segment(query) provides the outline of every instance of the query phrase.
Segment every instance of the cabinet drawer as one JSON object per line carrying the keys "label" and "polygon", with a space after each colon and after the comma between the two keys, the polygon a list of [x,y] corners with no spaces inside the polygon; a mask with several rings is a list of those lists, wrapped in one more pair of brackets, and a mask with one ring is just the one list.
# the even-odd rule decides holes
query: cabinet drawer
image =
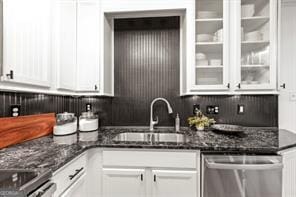
{"label": "cabinet drawer", "polygon": [[160,167],[183,168],[196,168],[197,158],[197,152],[180,152],[146,151],[103,151],[103,166],[110,166],[145,167]]}
{"label": "cabinet drawer", "polygon": [[57,191],[56,191],[54,196],[59,196],[69,187],[82,175],[85,173],[86,169],[86,162],[87,160],[86,155],[84,152],[83,154],[75,158],[63,167],[56,172],[54,174],[52,179],[57,185]]}

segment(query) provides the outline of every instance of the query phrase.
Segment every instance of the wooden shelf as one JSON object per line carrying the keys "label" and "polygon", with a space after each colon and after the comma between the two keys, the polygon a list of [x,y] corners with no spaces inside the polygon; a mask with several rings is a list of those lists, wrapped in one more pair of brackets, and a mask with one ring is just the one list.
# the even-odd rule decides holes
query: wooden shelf
{"label": "wooden shelf", "polygon": [[257,64],[259,65],[243,65],[240,67],[245,68],[262,68],[271,67],[268,65],[263,65]]}
{"label": "wooden shelf", "polygon": [[205,18],[201,19],[197,19],[194,21],[199,22],[222,22],[223,20],[223,18],[209,18],[203,19]]}
{"label": "wooden shelf", "polygon": [[209,45],[210,46],[217,45],[221,45],[224,43],[220,42],[196,42],[196,45],[201,45],[205,46]]}
{"label": "wooden shelf", "polygon": [[223,28],[223,19],[221,18],[217,19],[196,19],[196,27],[195,29],[197,34],[213,34],[218,31],[218,30]]}
{"label": "wooden shelf", "polygon": [[261,27],[268,22],[269,22],[270,18],[266,16],[255,16],[253,17],[246,17],[241,19],[242,27],[243,27],[245,32],[255,31],[256,30],[260,29],[260,27]]}
{"label": "wooden shelf", "polygon": [[222,69],[223,67],[224,66],[219,66],[205,65],[196,65],[196,68],[201,69]]}
{"label": "wooden shelf", "polygon": [[242,41],[241,44],[243,54],[245,52],[253,51],[258,49],[263,48],[269,45],[271,43],[268,41]]}
{"label": "wooden shelf", "polygon": [[198,52],[207,53],[205,54],[210,53],[221,53],[222,55],[223,51],[223,43],[221,42],[196,42],[196,51]]}

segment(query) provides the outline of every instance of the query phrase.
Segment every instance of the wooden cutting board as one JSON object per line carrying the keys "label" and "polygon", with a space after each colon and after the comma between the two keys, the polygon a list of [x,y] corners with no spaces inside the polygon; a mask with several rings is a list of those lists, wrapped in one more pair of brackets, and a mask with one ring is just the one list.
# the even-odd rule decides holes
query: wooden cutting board
{"label": "wooden cutting board", "polygon": [[54,125],[56,124],[55,113],[51,113],[47,114],[44,114],[25,116],[5,118],[0,118],[0,149],[5,147],[23,142],[34,139],[51,134],[52,134]]}

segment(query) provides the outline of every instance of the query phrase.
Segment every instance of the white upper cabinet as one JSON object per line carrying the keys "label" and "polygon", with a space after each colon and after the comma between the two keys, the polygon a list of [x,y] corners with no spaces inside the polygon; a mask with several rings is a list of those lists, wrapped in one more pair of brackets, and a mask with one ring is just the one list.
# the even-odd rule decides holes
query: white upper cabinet
{"label": "white upper cabinet", "polygon": [[100,34],[100,19],[99,21],[100,14],[100,10],[98,1],[81,0],[78,1],[77,14],[77,72],[77,91],[95,91],[99,90],[100,56],[100,40],[99,42]]}
{"label": "white upper cabinet", "polygon": [[195,0],[195,13],[195,62],[194,66],[187,64],[187,67],[190,71],[187,76],[187,92],[196,93],[213,93],[215,94],[224,93],[230,94],[236,92],[240,93],[248,93],[252,92],[258,94],[266,92],[276,92],[277,70],[277,26],[278,22],[277,17],[277,1],[269,0],[210,0]]}
{"label": "white upper cabinet", "polygon": [[58,89],[62,89],[77,92],[88,92],[99,91],[100,53],[99,54],[100,44],[99,40],[100,36],[100,19],[99,21],[100,14],[99,1],[93,0],[59,0],[57,25],[58,29],[57,49],[56,53],[57,59],[57,68],[58,78],[57,76]]}
{"label": "white upper cabinet", "polygon": [[242,28],[237,29],[236,36],[237,51],[239,52],[237,58],[236,90],[275,90],[276,88],[277,74],[276,76],[277,56],[277,1],[271,0],[241,0],[236,2],[236,16],[232,18],[238,19],[235,24]]}
{"label": "white upper cabinet", "polygon": [[52,0],[3,0],[3,73],[2,80],[5,81],[27,84],[45,87],[50,86],[51,53],[52,18]]}
{"label": "white upper cabinet", "polygon": [[193,68],[194,69],[192,73],[194,74],[193,81],[194,82],[192,90],[226,90],[230,88],[228,73],[229,71],[229,5],[228,1],[214,0],[209,1],[207,0],[196,0],[195,35],[195,64]]}
{"label": "white upper cabinet", "polygon": [[76,70],[77,72],[76,65],[76,32],[77,28],[76,21],[76,16],[77,4],[75,0],[58,0],[57,13],[58,17],[57,22],[58,33],[57,38],[57,50],[55,51],[57,60],[57,88],[62,89],[75,91],[76,87]]}

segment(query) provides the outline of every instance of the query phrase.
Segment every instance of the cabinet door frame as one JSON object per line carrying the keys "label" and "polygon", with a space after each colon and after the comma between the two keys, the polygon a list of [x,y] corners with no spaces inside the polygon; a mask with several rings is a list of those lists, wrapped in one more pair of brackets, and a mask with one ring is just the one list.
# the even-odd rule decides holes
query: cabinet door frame
{"label": "cabinet door frame", "polygon": [[[41,2],[45,7],[36,7],[34,1],[26,2],[26,4],[31,3],[25,6],[30,6],[36,10],[42,9],[44,15],[32,22],[30,18],[31,26],[28,25],[29,21],[28,20],[20,21],[24,19],[19,16],[13,16],[17,12],[16,10],[12,11],[9,9],[14,9],[13,3],[19,3],[16,1],[2,0],[1,4],[3,8],[3,62],[2,66],[3,71],[1,79],[3,81],[11,83],[16,83],[26,85],[38,86],[42,87],[49,88],[51,84],[51,71],[50,67],[52,62],[51,57],[52,43],[51,45],[52,37],[52,28],[53,22],[52,18],[53,12],[53,3],[49,0]],[[6,76],[12,71],[13,73],[13,78]],[[20,31],[16,28],[25,28]],[[16,25],[16,21],[20,22],[20,24]],[[32,15],[30,17],[36,18],[36,16]],[[32,33],[35,33],[34,37],[32,37]],[[21,7],[18,9],[26,9]],[[37,67],[33,68],[35,64]],[[15,19],[15,21],[9,21]],[[27,36],[24,39],[23,36]],[[40,49],[42,44],[42,50]],[[40,39],[38,43],[38,38]]]}
{"label": "cabinet door frame", "polygon": [[192,197],[196,197],[199,196],[199,188],[198,186],[199,182],[197,178],[198,176],[197,171],[191,170],[158,170],[152,169],[151,173],[152,173],[153,180],[152,187],[152,197],[158,197],[156,189],[158,182],[159,179],[170,179],[168,178],[177,179],[183,179],[183,180],[187,179],[193,181],[193,190],[195,190],[193,194],[192,192]]}
{"label": "cabinet door frame", "polygon": [[[140,185],[141,188],[139,188],[140,190],[140,196],[138,197],[145,197],[146,195],[146,182],[145,169],[137,168],[121,168],[103,167],[102,172],[102,177],[103,175],[102,182],[102,196],[107,197],[108,192],[107,194],[106,191],[106,178],[112,177],[126,176],[137,178],[138,178]],[[108,196],[108,197],[112,197],[113,196]]]}
{"label": "cabinet door frame", "polygon": [[[77,51],[77,55],[76,59],[77,67],[77,71],[76,75],[77,79],[77,84],[76,91],[89,92],[99,92],[100,64],[100,9],[100,5],[98,0],[77,0],[77,45],[76,43]],[[87,17],[91,18],[90,23],[97,23],[91,25],[92,31],[90,29],[86,29],[89,31],[85,31],[86,28],[82,28],[83,22],[83,17]],[[91,77],[89,78],[81,77],[81,72],[84,72],[85,66],[86,66],[87,71]],[[88,11],[89,16],[84,16],[85,12],[83,12],[83,8],[93,9]],[[92,43],[87,39],[91,39],[90,38],[94,39],[92,33],[97,33],[97,38],[91,41]],[[91,44],[93,48],[90,51],[86,52],[86,46],[90,47]],[[90,35],[83,35],[89,33],[87,32],[91,32]],[[93,61],[88,62],[91,58]],[[82,44],[86,43],[86,45]]]}
{"label": "cabinet door frame", "polygon": [[234,69],[236,74],[235,75],[234,82],[233,86],[235,91],[239,92],[240,91],[264,90],[268,91],[277,89],[277,59],[278,53],[277,49],[278,43],[278,33],[277,29],[278,25],[278,13],[277,8],[278,4],[277,1],[269,0],[270,7],[269,14],[269,19],[270,27],[269,25],[270,47],[269,59],[270,63],[270,84],[242,84],[241,79],[241,28],[240,30],[241,24],[241,4],[242,0],[238,0],[232,3],[232,9],[233,15],[231,23],[236,27],[233,31],[233,45],[232,43],[233,49],[232,54],[234,54],[235,61],[232,66]]}
{"label": "cabinet door frame", "polygon": [[[77,22],[76,18],[77,12],[77,1],[75,0],[57,0],[58,5],[57,12],[57,21],[56,19],[57,27],[56,25],[57,31],[57,37],[56,42],[57,48],[56,52],[57,64],[57,89],[60,90],[75,91],[76,89],[77,84],[75,78],[76,80],[77,68],[77,62],[76,58],[77,54]],[[70,16],[69,15],[67,19],[71,19],[72,23],[70,24],[71,26],[71,36],[73,37],[71,51],[70,50],[68,44],[70,43],[64,43],[65,46],[62,47],[62,43],[61,43],[64,39],[61,38],[61,33],[62,35],[63,31],[61,28],[61,18],[62,10],[61,12],[62,6],[63,6],[67,5],[69,6],[71,5],[73,6],[71,11],[72,13],[72,17]],[[62,63],[67,64],[67,65],[71,71],[72,72],[65,73],[62,69],[63,65]],[[71,62],[69,65],[69,61],[65,60],[65,61],[61,63],[61,57],[62,58],[64,58],[64,56],[67,56],[68,59],[71,58]],[[63,76],[69,77],[72,78],[71,82],[62,80]],[[62,55],[61,55],[64,47],[64,53],[72,53],[68,55]],[[70,28],[69,26],[68,29]],[[68,33],[69,35],[69,30]]]}
{"label": "cabinet door frame", "polygon": [[[223,45],[222,49],[223,57],[223,69],[223,83],[220,85],[196,85],[196,70],[195,57],[195,53],[194,56],[194,61],[193,59],[194,65],[191,65],[193,66],[188,65],[191,69],[190,89],[189,90],[190,92],[207,91],[229,91],[230,79],[229,75],[230,69],[230,56],[229,58],[230,52],[230,5],[229,0],[223,0]],[[197,22],[195,20],[194,25],[194,35],[193,40],[195,40],[195,35],[197,34],[196,29]],[[194,48],[196,51],[196,42],[194,42],[195,47]],[[195,14],[194,18],[197,15]],[[197,12],[197,10],[194,11]]]}

